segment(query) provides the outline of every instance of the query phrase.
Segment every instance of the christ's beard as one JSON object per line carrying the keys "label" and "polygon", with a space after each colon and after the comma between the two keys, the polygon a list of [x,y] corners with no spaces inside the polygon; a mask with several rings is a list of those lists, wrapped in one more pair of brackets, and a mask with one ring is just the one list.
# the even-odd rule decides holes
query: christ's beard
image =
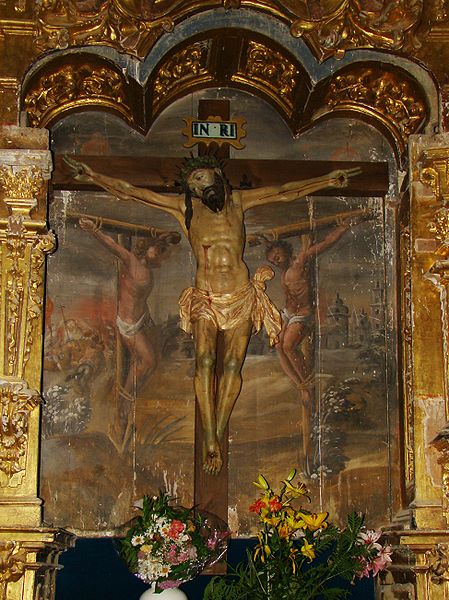
{"label": "christ's beard", "polygon": [[207,206],[211,210],[217,213],[223,210],[226,196],[226,192],[223,180],[215,173],[215,179],[213,184],[203,190],[202,199],[203,204]]}

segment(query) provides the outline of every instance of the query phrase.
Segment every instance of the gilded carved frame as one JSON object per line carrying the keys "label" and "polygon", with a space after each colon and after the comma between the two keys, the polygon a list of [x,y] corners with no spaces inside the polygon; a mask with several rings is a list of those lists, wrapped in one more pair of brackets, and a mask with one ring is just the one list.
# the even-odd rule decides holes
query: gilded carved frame
{"label": "gilded carved frame", "polygon": [[[449,500],[448,431],[434,423],[433,450],[429,448],[429,424],[434,404],[443,405],[446,422],[448,415],[448,392],[447,239],[448,139],[421,136],[435,125],[435,111],[423,82],[396,57],[389,63],[389,55],[344,63],[332,74],[315,81],[292,52],[266,36],[241,29],[237,41],[220,49],[229,37],[229,31],[202,33],[173,45],[160,58],[150,77],[142,82],[117,61],[96,51],[108,47],[142,60],[166,34],[196,15],[214,9],[252,11],[289,26],[291,36],[303,39],[315,58],[342,57],[355,48],[373,48],[401,53],[414,53],[422,38],[447,39],[447,18],[442,1],[425,4],[420,0],[404,4],[402,13],[394,12],[387,1],[384,14],[361,14],[353,0],[335,2],[314,19],[304,12],[302,4],[286,1],[190,0],[179,7],[177,1],[163,3],[163,7],[144,15],[137,0],[99,0],[96,12],[79,10],[57,0],[38,4],[33,8],[24,0],[15,0],[5,9],[7,17],[0,22],[0,39],[30,39],[37,33],[35,48],[28,49],[22,74],[0,73],[0,90],[8,104],[1,114],[19,118],[19,106],[14,101],[19,90],[22,108],[31,127],[46,127],[73,110],[97,109],[113,112],[137,130],[146,133],[157,115],[176,98],[202,87],[233,85],[252,91],[272,103],[296,134],[322,119],[352,115],[377,127],[387,136],[402,164],[406,165],[411,138],[411,210],[409,223],[406,195],[402,203],[403,222],[399,250],[402,264],[401,291],[404,374],[404,464],[409,503],[399,541],[411,548],[416,559],[417,597],[421,599],[448,598],[447,524]],[[32,134],[22,146],[12,129],[2,137],[18,145],[2,153],[0,177],[3,201],[0,205],[2,295],[0,333],[8,341],[2,362],[1,402],[14,413],[21,406],[21,435],[15,439],[13,456],[0,455],[1,475],[0,524],[15,522],[28,529],[2,527],[0,531],[1,561],[11,575],[1,582],[0,591],[14,598],[52,598],[55,581],[38,574],[35,582],[24,587],[40,590],[34,597],[23,592],[26,573],[33,571],[33,555],[47,547],[50,559],[43,571],[54,573],[58,554],[71,539],[37,529],[41,524],[37,485],[37,463],[40,357],[44,257],[54,243],[45,226],[45,190],[49,169],[45,143],[39,140],[37,153],[29,152],[35,145]],[[437,458],[443,467],[442,490],[437,478],[429,476],[428,463]],[[231,65],[225,73],[220,67],[225,62]],[[34,496],[34,503],[22,500]]]}

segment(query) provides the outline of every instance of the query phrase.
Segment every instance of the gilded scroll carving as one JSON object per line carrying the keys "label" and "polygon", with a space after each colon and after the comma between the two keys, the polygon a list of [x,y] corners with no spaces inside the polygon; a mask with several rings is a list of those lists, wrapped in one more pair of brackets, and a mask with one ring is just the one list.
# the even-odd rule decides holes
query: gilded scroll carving
{"label": "gilded scroll carving", "polygon": [[164,99],[169,96],[176,89],[177,92],[187,85],[198,79],[202,81],[212,78],[208,69],[208,61],[210,45],[210,41],[207,40],[195,43],[183,49],[175,54],[167,60],[158,68],[154,82],[154,96],[153,105],[156,111]]}
{"label": "gilded scroll carving", "polygon": [[[443,348],[444,388],[446,408],[446,416],[449,406],[449,392],[448,385],[449,363],[449,296],[449,209],[448,205],[449,195],[448,178],[449,150],[443,147],[426,149],[423,153],[421,167],[418,175],[421,183],[430,187],[435,195],[435,202],[432,201],[432,208],[437,207],[427,224],[427,228],[438,244],[433,255],[437,258],[424,277],[432,282],[439,290],[441,307],[441,325]],[[447,423],[432,441],[432,445],[439,453],[438,462],[442,467],[442,511],[447,523],[449,523],[449,427]],[[449,580],[448,575],[448,544],[439,544],[432,551],[427,553],[429,561],[432,582],[439,584]]]}
{"label": "gilded scroll carving", "polygon": [[428,225],[429,230],[440,243],[440,247],[436,251],[437,254],[447,257],[449,254],[449,209],[444,207],[437,210],[434,214],[432,220]]}
{"label": "gilded scroll carving", "polygon": [[420,174],[420,181],[426,185],[430,186],[437,199],[444,204],[449,203],[449,150],[442,148],[429,149],[425,153],[425,159],[427,166],[424,166]]}
{"label": "gilded scroll carving", "polygon": [[26,0],[16,0],[14,6],[15,11],[18,13],[23,13],[26,9]]}
{"label": "gilded scroll carving", "polygon": [[386,119],[394,122],[403,135],[407,136],[417,130],[425,115],[425,107],[423,101],[416,100],[415,95],[405,80],[399,80],[394,72],[380,74],[373,69],[367,69],[345,75],[338,75],[332,83],[330,91],[327,97],[327,104],[333,108],[348,102],[356,102],[371,108],[381,113]]}
{"label": "gilded scroll carving", "polygon": [[259,42],[250,41],[248,45],[247,55],[245,63],[232,78],[233,81],[250,82],[254,85],[260,84],[272,94],[281,99],[284,104],[288,107],[288,112],[291,113],[293,107],[294,91],[298,82],[299,71],[295,65],[279,52]]}
{"label": "gilded scroll carving", "polygon": [[297,66],[285,56],[264,44],[250,40],[248,46],[245,57],[236,72],[231,78],[234,82],[246,84],[250,84],[254,87],[259,88],[266,94],[267,93],[275,100],[277,104],[281,104],[290,117],[293,110],[294,94],[299,78],[299,72]]}
{"label": "gilded scroll carving", "polygon": [[447,523],[449,523],[449,447],[446,446],[446,439],[443,444],[441,441],[444,437],[444,433],[440,433],[436,440],[433,441],[433,445],[440,450],[440,454],[438,462],[442,467],[442,481],[443,503],[443,513]]}
{"label": "gilded scroll carving", "polygon": [[6,236],[6,250],[7,268],[4,279],[5,283],[4,295],[5,311],[6,354],[5,361],[6,372],[9,376],[18,374],[20,359],[19,353],[20,347],[20,334],[22,322],[22,310],[26,285],[26,272],[23,266],[27,247],[26,232],[21,219],[11,218]]}
{"label": "gilded scroll carving", "polygon": [[26,468],[28,441],[28,428],[30,414],[40,402],[40,397],[38,393],[28,388],[26,382],[14,383],[0,380],[0,399],[1,413],[0,436],[0,487],[17,487],[25,476]]}
{"label": "gilded scroll carving", "polygon": [[12,541],[0,541],[0,600],[6,600],[7,596],[7,587],[9,583],[19,581],[24,574],[26,567],[27,553],[20,545]]}
{"label": "gilded scroll carving", "polygon": [[10,213],[6,228],[0,236],[1,253],[0,288],[1,296],[0,313],[1,317],[0,332],[6,342],[2,357],[1,372],[11,377],[22,379],[30,356],[38,320],[42,313],[43,295],[42,288],[43,284],[45,255],[55,247],[55,239],[53,233],[38,234],[28,230],[25,224],[36,204],[37,199],[43,191],[47,174],[39,167],[33,166],[24,168],[8,165],[0,168],[0,188],[4,203],[8,206]]}
{"label": "gilded scroll carving", "polygon": [[[423,9],[423,0],[384,0],[374,3],[364,0],[330,0],[326,3],[311,0],[306,3],[287,0],[266,0],[260,3],[249,0],[210,0],[201,6],[195,1],[185,2],[143,3],[136,0],[94,0],[87,5],[73,0],[48,0],[36,4],[38,29],[37,45],[41,51],[58,48],[63,49],[74,45],[107,44],[121,51],[143,57],[162,34],[171,31],[176,23],[198,11],[222,7],[226,9],[255,8],[289,23],[291,34],[296,37],[304,36],[319,58],[323,59],[329,56],[342,56],[347,50],[362,47],[409,51],[420,46],[415,33],[421,20]],[[445,13],[442,6],[438,14]],[[441,0],[436,0],[437,5],[443,4]]]}
{"label": "gilded scroll carving", "polygon": [[84,45],[107,44],[119,50],[141,56],[145,54],[162,33],[171,31],[174,26],[174,22],[167,9],[160,14],[154,14],[152,9],[142,10],[142,3],[122,0],[98,0],[83,10],[83,4],[72,0],[48,0],[37,4],[37,29],[38,33],[36,41],[38,48],[43,51],[50,49],[64,49],[71,46]]}
{"label": "gilded scroll carving", "polygon": [[401,154],[405,150],[409,135],[419,130],[426,120],[426,105],[422,90],[397,69],[389,68],[381,68],[377,65],[371,64],[360,64],[352,66],[335,75],[330,81],[324,100],[324,106],[317,110],[313,116],[314,121],[321,116],[342,111],[352,111],[368,118],[374,118],[390,132],[394,139]]}
{"label": "gilded scroll carving", "polygon": [[291,34],[296,37],[305,36],[319,57],[323,59],[331,55],[341,57],[349,49],[368,47],[375,48],[383,48],[391,50],[409,50],[421,46],[415,35],[415,31],[420,21],[423,8],[423,0],[385,0],[375,3],[359,0],[333,0],[324,8],[322,3],[313,3],[312,14],[302,15],[291,24]]}
{"label": "gilded scroll carving", "polygon": [[414,431],[413,427],[414,419],[413,390],[413,374],[412,367],[413,363],[412,346],[412,326],[411,279],[411,267],[410,226],[401,226],[401,250],[400,254],[402,258],[401,271],[402,269],[402,306],[404,307],[402,325],[404,376],[405,414],[404,424],[405,442],[405,456],[406,474],[408,482],[413,482],[415,474],[414,439]]}
{"label": "gilded scroll carving", "polygon": [[2,282],[0,288],[3,297],[4,327],[7,342],[4,354],[4,372],[11,376],[21,378],[30,356],[38,320],[42,313],[43,296],[42,289],[44,274],[45,255],[53,250],[55,246],[54,234],[50,233],[34,236],[30,239],[23,224],[23,216],[10,216],[4,242],[5,253],[2,268]]}
{"label": "gilded scroll carving", "polygon": [[117,72],[106,66],[96,66],[87,62],[81,65],[67,64],[62,65],[53,72],[42,74],[27,93],[25,100],[25,107],[30,123],[34,127],[45,127],[60,113],[70,108],[96,105],[113,108],[121,113],[122,117],[129,122],[133,123],[132,109],[128,106],[123,79]]}
{"label": "gilded scroll carving", "polygon": [[438,543],[430,550],[426,552],[426,562],[428,566],[428,570],[432,583],[439,585],[449,581],[449,544],[443,543]]}

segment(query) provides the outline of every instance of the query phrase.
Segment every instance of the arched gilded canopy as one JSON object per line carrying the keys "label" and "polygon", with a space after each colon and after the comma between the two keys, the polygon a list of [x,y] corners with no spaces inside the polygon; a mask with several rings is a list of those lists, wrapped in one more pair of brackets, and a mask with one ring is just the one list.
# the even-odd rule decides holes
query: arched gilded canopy
{"label": "arched gilded canopy", "polygon": [[197,90],[218,87],[234,87],[253,93],[271,104],[281,115],[295,136],[323,119],[345,116],[365,120],[383,132],[393,146],[398,157],[404,155],[409,135],[423,130],[429,119],[429,107],[425,91],[418,79],[404,68],[390,62],[386,54],[383,61],[359,60],[347,63],[315,82],[301,60],[275,40],[249,29],[221,28],[200,33],[175,45],[162,56],[145,81],[139,81],[116,61],[84,49],[63,53],[57,52],[35,67],[25,79],[23,87],[22,107],[31,126],[48,127],[70,112],[84,110],[103,110],[117,115],[138,131],[145,134],[159,114],[175,100]]}
{"label": "arched gilded canopy", "polygon": [[[418,46],[417,31],[425,27],[424,10],[424,0],[401,0],[393,2],[365,2],[358,0],[328,0],[324,2],[316,0],[91,0],[62,2],[55,0],[36,3],[37,31],[36,44],[39,50],[62,49],[86,44],[93,45],[107,45],[143,59],[155,44],[166,32],[170,32],[193,15],[210,12],[227,11],[234,14],[236,22],[249,10],[259,13],[266,19],[271,17],[285,24],[293,37],[304,39],[316,58],[323,60],[331,56],[343,56],[346,51],[356,48],[379,48],[395,51],[409,52]],[[435,8],[435,13],[442,13],[441,8]]]}

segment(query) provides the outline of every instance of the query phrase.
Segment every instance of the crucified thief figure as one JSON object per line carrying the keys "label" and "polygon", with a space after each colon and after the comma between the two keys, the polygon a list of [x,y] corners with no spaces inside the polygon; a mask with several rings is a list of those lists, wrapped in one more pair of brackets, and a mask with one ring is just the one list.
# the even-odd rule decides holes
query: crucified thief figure
{"label": "crucified thief figure", "polygon": [[285,295],[285,305],[281,312],[283,323],[279,341],[276,345],[281,366],[285,373],[300,392],[303,409],[303,449],[307,469],[311,439],[311,421],[313,402],[314,377],[313,360],[313,351],[306,352],[302,346],[313,332],[315,318],[314,297],[311,269],[313,259],[335,244],[351,226],[360,223],[362,219],[356,220],[337,218],[337,225],[319,242],[310,245],[310,235],[302,235],[302,249],[294,256],[292,244],[282,240],[276,240],[267,244],[265,254],[269,262],[281,270],[281,282]]}
{"label": "crucified thief figure", "polygon": [[[245,241],[244,214],[248,209],[272,203],[293,201],[324,188],[333,187],[347,187],[349,178],[362,172],[359,168],[334,171],[320,177],[278,185],[246,190],[232,190],[224,175],[221,164],[214,156],[202,156],[185,160],[179,175],[186,197],[156,193],[151,190],[136,187],[125,181],[96,173],[85,164],[66,158],[66,162],[71,169],[73,177],[79,181],[96,184],[121,199],[136,200],[169,213],[177,219],[192,248],[197,264],[195,286],[184,291],[180,299],[181,326],[193,335],[195,351],[195,368],[194,385],[204,432],[203,467],[208,474],[218,474],[223,462],[220,444],[242,384],[241,371],[252,329],[258,330],[264,323],[272,343],[276,343],[281,329],[280,315],[265,293],[265,281],[273,276],[273,271],[267,266],[251,280],[243,256]],[[217,365],[217,346],[219,333],[223,341],[223,357],[221,365]]]}
{"label": "crucified thief figure", "polygon": [[129,352],[130,362],[124,383],[118,390],[117,413],[110,434],[115,444],[119,440],[120,450],[124,449],[131,433],[130,404],[133,400],[134,395],[154,370],[156,366],[156,356],[148,328],[152,323],[151,317],[148,311],[148,297],[152,290],[154,282],[152,270],[161,266],[170,245],[179,243],[181,235],[177,232],[160,232],[153,238],[138,240],[134,251],[130,251],[101,230],[101,218],[95,219],[81,218],[78,223],[82,229],[90,234],[118,259],[118,294],[116,324],[120,339]]}

